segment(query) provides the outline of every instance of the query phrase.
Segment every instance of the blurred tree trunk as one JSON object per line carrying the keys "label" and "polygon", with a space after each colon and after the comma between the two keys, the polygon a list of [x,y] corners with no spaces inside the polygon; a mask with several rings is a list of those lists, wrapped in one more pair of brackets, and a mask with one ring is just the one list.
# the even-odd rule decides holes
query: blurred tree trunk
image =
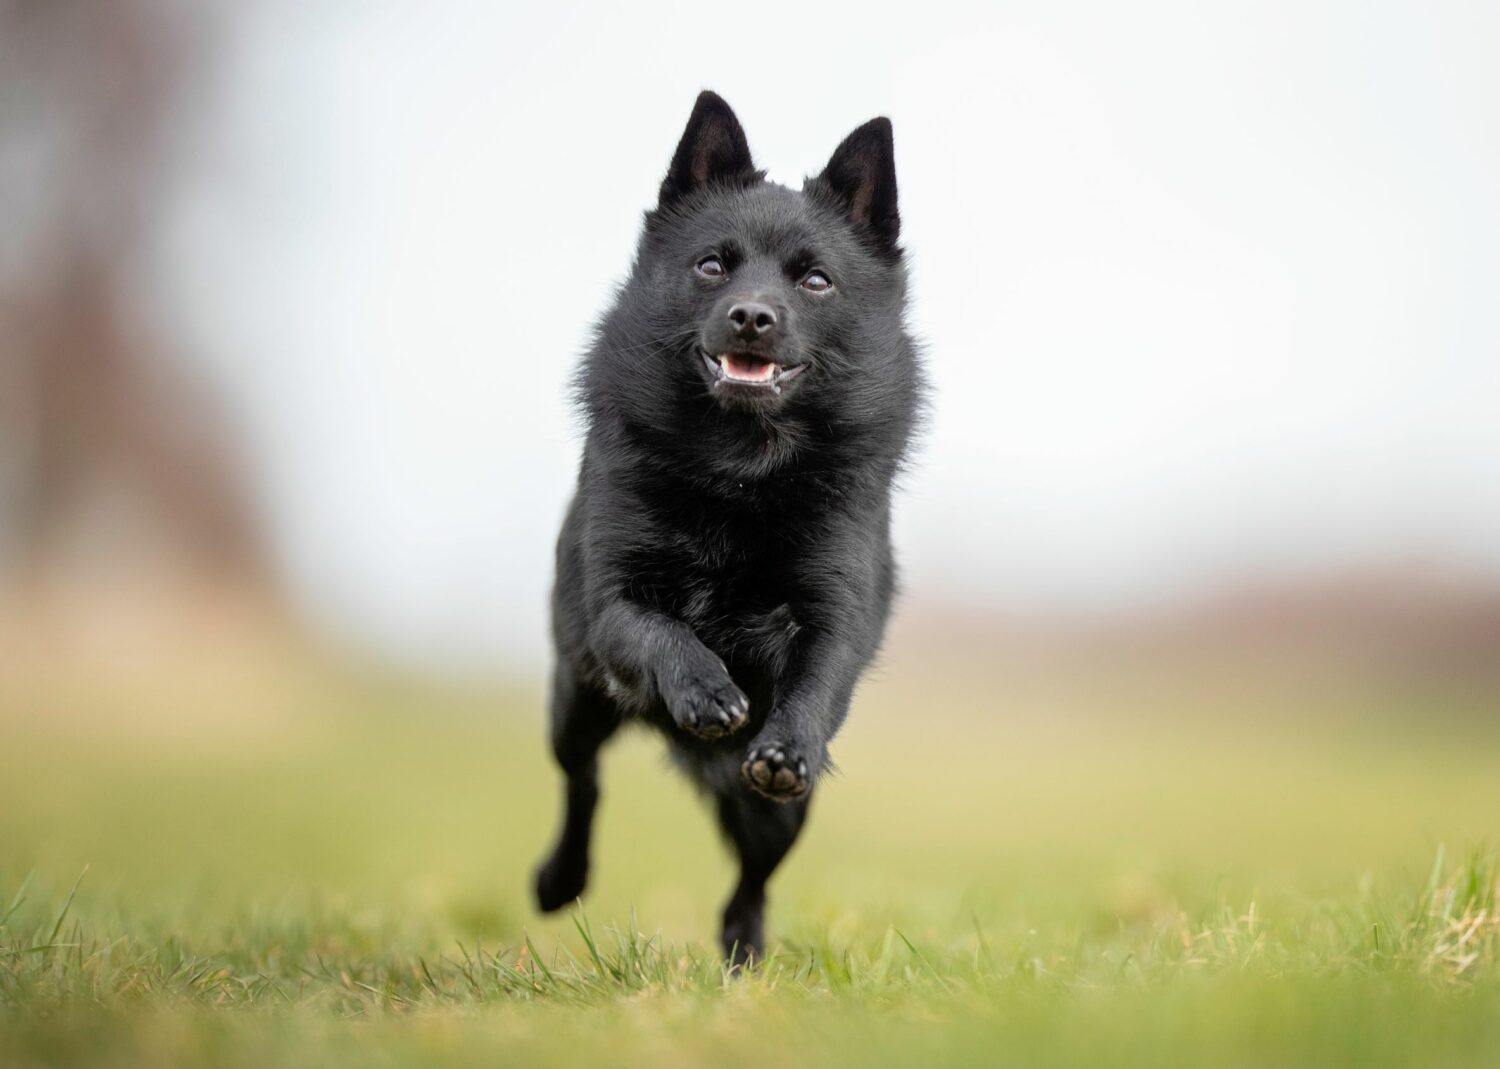
{"label": "blurred tree trunk", "polygon": [[143,299],[149,249],[171,179],[175,122],[189,105],[215,26],[207,5],[77,0],[0,1],[0,567],[30,587],[105,579],[263,586],[267,574],[254,516],[227,422],[172,342],[172,324],[153,322]]}

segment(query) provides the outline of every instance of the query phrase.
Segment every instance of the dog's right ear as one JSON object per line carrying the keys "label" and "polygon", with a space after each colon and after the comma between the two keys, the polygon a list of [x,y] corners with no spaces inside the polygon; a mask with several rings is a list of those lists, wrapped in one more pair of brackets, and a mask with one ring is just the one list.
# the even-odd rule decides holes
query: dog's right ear
{"label": "dog's right ear", "polygon": [[714,92],[705,90],[698,97],[660,190],[659,207],[666,208],[684,196],[711,183],[742,180],[754,177],[755,171],[744,131],[729,105]]}

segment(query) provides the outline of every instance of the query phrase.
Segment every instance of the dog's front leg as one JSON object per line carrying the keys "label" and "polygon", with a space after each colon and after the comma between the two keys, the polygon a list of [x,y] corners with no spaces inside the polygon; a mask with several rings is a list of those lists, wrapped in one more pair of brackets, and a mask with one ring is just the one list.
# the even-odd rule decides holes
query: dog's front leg
{"label": "dog's front leg", "polygon": [[741,770],[747,786],[775,801],[787,801],[805,796],[827,763],[827,746],[846,716],[860,672],[868,657],[860,650],[829,631],[815,637],[806,645],[800,668],[782,694],[757,736],[750,742]]}
{"label": "dog's front leg", "polygon": [[595,617],[590,639],[593,650],[610,675],[612,685],[628,703],[640,709],[660,700],[679,729],[703,738],[719,738],[741,729],[748,721],[749,700],[734,683],[721,659],[708,649],[686,624],[621,597],[610,600]]}

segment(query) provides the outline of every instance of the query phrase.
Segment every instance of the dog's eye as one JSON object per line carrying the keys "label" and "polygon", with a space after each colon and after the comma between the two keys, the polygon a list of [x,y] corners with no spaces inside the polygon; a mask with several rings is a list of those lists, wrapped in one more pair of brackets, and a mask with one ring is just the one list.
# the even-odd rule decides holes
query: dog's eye
{"label": "dog's eye", "polygon": [[726,273],[723,263],[717,256],[709,256],[699,261],[695,268],[699,274],[707,278],[717,279],[723,277]]}
{"label": "dog's eye", "polygon": [[832,283],[824,273],[814,270],[803,278],[799,286],[812,293],[823,293],[832,289]]}

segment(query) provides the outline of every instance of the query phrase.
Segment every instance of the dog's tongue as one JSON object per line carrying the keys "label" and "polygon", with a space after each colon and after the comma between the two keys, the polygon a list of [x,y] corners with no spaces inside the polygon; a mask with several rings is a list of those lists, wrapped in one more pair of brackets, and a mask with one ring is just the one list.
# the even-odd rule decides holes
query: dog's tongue
{"label": "dog's tongue", "polygon": [[747,354],[728,353],[723,356],[723,364],[725,372],[728,377],[744,381],[759,382],[768,381],[774,376],[775,364]]}

